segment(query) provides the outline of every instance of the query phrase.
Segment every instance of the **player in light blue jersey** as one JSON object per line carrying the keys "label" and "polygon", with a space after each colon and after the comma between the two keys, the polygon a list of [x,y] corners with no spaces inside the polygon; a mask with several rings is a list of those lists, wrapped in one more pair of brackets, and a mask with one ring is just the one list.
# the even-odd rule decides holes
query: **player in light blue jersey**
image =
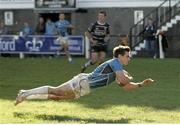
{"label": "player in light blue jersey", "polygon": [[[68,37],[68,31],[66,30],[71,29],[75,28],[74,27],[69,21],[65,20],[65,15],[64,13],[60,13],[59,15],[59,19],[56,23],[55,21],[55,25],[57,33],[59,36],[57,40],[61,45],[62,46],[61,50],[58,51],[64,51],[65,52],[67,57],[68,57],[68,61],[71,62],[72,62],[72,59],[68,49],[68,40],[67,35]],[[59,56],[59,52],[58,53]]]}
{"label": "player in light blue jersey", "polygon": [[123,65],[128,65],[128,64],[130,60],[130,48],[127,46],[118,46],[113,49],[113,54],[114,58],[105,62],[97,67],[94,71],[88,74],[82,73],[75,76],[75,77],[59,86],[55,87],[49,86],[44,86],[28,90],[21,90],[17,96],[15,105],[19,104],[25,100],[36,99],[50,99],[54,100],[71,99],[76,99],[88,94],[94,89],[100,87],[108,85],[114,81],[116,80],[117,84],[121,87],[126,90],[133,90],[153,83],[153,80],[149,78],[142,81],[143,82],[136,83],[131,81],[132,77],[127,71],[123,70]]}

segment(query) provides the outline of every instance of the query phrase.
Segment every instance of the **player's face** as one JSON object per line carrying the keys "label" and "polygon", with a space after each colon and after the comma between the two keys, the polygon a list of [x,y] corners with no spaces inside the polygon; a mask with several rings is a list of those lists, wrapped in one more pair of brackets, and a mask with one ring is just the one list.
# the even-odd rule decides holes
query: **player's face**
{"label": "player's face", "polygon": [[41,17],[40,16],[39,21],[40,23],[44,23],[44,19]]}
{"label": "player's face", "polygon": [[128,64],[130,60],[130,52],[125,52],[125,55],[123,56],[119,55],[120,62],[124,65],[128,65]]}
{"label": "player's face", "polygon": [[60,20],[64,20],[65,19],[65,15],[63,14],[59,14],[59,18]]}
{"label": "player's face", "polygon": [[102,23],[106,22],[105,21],[105,15],[101,13],[99,13],[98,16],[98,21]]}

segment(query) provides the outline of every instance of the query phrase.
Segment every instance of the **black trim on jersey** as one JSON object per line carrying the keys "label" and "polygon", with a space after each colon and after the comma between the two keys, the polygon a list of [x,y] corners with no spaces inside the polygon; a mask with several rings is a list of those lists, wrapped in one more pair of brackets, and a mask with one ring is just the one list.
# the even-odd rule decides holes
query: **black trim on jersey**
{"label": "black trim on jersey", "polygon": [[106,74],[114,72],[113,71],[110,65],[109,64],[103,69],[102,74]]}
{"label": "black trim on jersey", "polygon": [[108,81],[107,79],[102,79],[104,80],[101,80],[95,83],[107,83],[105,84],[99,84],[93,85],[95,86],[90,85],[90,88],[95,88],[99,87],[106,86]]}

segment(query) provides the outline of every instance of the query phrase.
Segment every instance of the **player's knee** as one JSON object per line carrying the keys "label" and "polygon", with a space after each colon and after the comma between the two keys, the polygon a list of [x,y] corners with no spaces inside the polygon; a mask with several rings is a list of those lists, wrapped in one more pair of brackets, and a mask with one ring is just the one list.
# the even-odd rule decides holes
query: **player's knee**
{"label": "player's knee", "polygon": [[66,51],[70,50],[68,48],[68,46],[65,46],[64,50]]}

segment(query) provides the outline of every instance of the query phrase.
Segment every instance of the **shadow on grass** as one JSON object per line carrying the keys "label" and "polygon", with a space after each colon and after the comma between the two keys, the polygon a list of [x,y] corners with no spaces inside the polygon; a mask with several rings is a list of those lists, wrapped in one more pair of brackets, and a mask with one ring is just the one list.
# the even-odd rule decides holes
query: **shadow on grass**
{"label": "shadow on grass", "polygon": [[76,101],[73,101],[73,103],[77,103],[82,105],[85,107],[96,109],[104,109],[108,108],[112,106],[125,105],[134,107],[138,106],[137,107],[141,106],[150,107],[160,110],[177,110],[175,109],[179,108],[180,102],[180,100],[175,99],[177,92],[174,92],[174,95],[169,93],[168,94],[166,89],[166,91],[159,91],[159,90],[158,86],[157,89],[153,86],[150,88],[144,88],[140,90],[129,92],[122,90],[122,88],[115,87],[115,85],[111,85],[113,86],[107,87],[103,90],[104,89],[100,89],[95,92],[93,92],[88,96],[83,97]]}
{"label": "shadow on grass", "polygon": [[129,120],[127,119],[123,119],[125,118],[118,120],[109,120],[99,119],[89,118],[85,118],[81,119],[83,118],[74,117],[66,116],[52,115],[37,115],[39,116],[35,116],[39,119],[45,120],[56,121],[60,122],[67,121],[71,121],[85,123],[128,123]]}
{"label": "shadow on grass", "polygon": [[[114,84],[107,87],[101,88],[94,91],[89,95],[83,97],[77,100],[69,100],[66,102],[72,103],[76,103],[88,108],[99,109],[105,109],[112,106],[124,105],[131,106],[143,106],[155,108],[159,110],[176,110],[178,107],[179,109],[180,101],[180,100],[177,100],[175,95],[178,95],[177,91],[169,91],[169,92],[165,89],[160,91],[159,87],[155,85],[150,87],[145,88],[135,91],[130,92],[126,92]],[[10,91],[14,88],[8,85],[1,85],[1,88],[5,88],[10,87],[10,89],[9,89],[5,92],[0,91],[0,99],[2,99],[15,100],[17,92],[16,94]],[[60,100],[59,104],[61,102]]]}
{"label": "shadow on grass", "polygon": [[[52,115],[41,114],[39,115],[35,115],[36,120],[37,119],[41,119],[45,121],[48,120],[46,121],[56,122],[54,121],[59,122],[72,122],[87,123],[129,123],[129,120],[131,119],[125,119],[123,118],[119,120],[107,120],[101,119],[87,118],[83,118],[68,116]],[[22,113],[14,112],[14,117],[23,118],[27,119],[25,118],[27,118],[31,115],[33,114],[29,113]]]}

